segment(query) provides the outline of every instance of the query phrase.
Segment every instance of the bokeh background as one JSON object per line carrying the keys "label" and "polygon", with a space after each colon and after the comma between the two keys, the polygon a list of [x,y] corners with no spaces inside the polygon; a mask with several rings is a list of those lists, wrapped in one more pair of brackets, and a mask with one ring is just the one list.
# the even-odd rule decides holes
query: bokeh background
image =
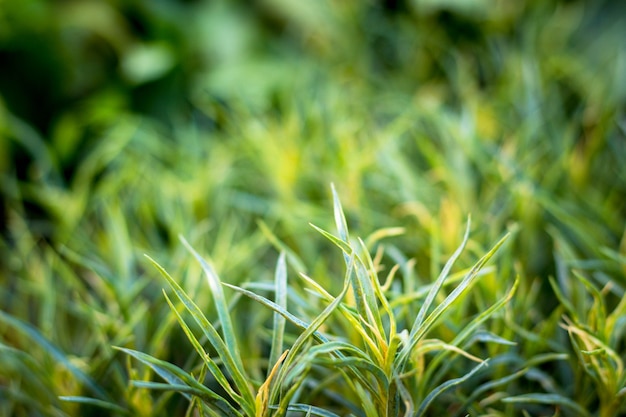
{"label": "bokeh background", "polygon": [[[141,256],[147,252],[175,274],[192,262],[177,240],[180,233],[210,257],[221,274],[234,283],[271,277],[277,250],[289,248],[293,270],[338,271],[342,261],[307,223],[333,229],[329,183],[336,185],[354,234],[365,236],[382,227],[404,226],[390,255],[398,264],[414,258],[417,283],[431,282],[460,241],[468,215],[472,216],[472,241],[460,262],[467,267],[507,231],[515,232],[498,263],[500,277],[481,289],[483,299],[503,295],[514,276],[522,276],[520,300],[512,311],[537,310],[519,319],[519,325],[544,334],[561,331],[557,324],[563,308],[548,280],[552,276],[582,313],[589,304],[584,285],[570,283],[572,267],[604,291],[609,308],[616,306],[626,290],[626,3],[618,1],[463,0],[313,1],[283,0],[234,1],[171,0],[0,0],[0,293],[2,346],[27,352],[48,376],[29,380],[17,353],[3,355],[0,388],[9,415],[56,415],[54,410],[78,412],[54,396],[76,392],[82,386],[51,360],[50,345],[32,342],[26,323],[70,362],[101,383],[103,389],[139,414],[156,412],[125,390],[125,362],[108,346],[130,343],[137,349],[183,364],[188,356],[160,294],[161,284]],[[584,381],[570,388],[566,371],[554,383],[587,408],[599,404]],[[623,325],[612,339],[618,352],[624,352]],[[324,285],[337,289],[342,281],[323,276]],[[242,312],[241,333],[254,326]],[[198,291],[198,304],[209,305],[209,296]],[[52,406],[35,407],[44,398]],[[181,410],[173,398],[169,410]],[[260,348],[248,346],[254,356]]]}

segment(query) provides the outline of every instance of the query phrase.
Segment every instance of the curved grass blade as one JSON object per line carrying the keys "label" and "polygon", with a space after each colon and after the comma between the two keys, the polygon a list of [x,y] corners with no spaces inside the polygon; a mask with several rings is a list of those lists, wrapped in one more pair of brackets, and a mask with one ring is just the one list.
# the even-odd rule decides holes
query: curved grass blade
{"label": "curved grass blade", "polygon": [[485,255],[474,265],[470,271],[458,286],[446,297],[442,303],[438,305],[432,313],[419,325],[417,329],[412,329],[412,337],[410,336],[407,345],[403,346],[399,356],[398,363],[401,370],[406,365],[408,358],[411,352],[416,345],[435,323],[439,317],[443,314],[462,293],[467,289],[477,276],[479,271],[507,239],[510,234],[507,234]]}
{"label": "curved grass blade", "polygon": [[530,393],[532,394],[525,394],[517,396],[509,397],[500,400],[505,403],[522,404],[534,404],[559,405],[574,410],[578,416],[591,417],[591,414],[581,406],[571,399],[557,394]]}
{"label": "curved grass blade", "polygon": [[349,244],[338,237],[327,231],[311,223],[308,224],[329,240],[342,250],[344,254],[344,260],[347,255],[348,259],[351,254],[352,250]]}
{"label": "curved grass blade", "polygon": [[[241,287],[226,283],[221,284],[236,291],[270,308],[282,316],[301,329],[306,330],[309,326],[309,324],[295,316],[282,307],[270,300],[262,296]],[[313,333],[313,337],[318,341],[324,343],[328,341],[328,339],[317,331]]]}
{"label": "curved grass blade", "polygon": [[148,256],[144,256],[156,267],[167,281],[185,307],[192,316],[201,329],[204,335],[216,350],[223,363],[226,370],[233,380],[235,385],[243,398],[242,406],[247,413],[254,414],[254,398],[251,388],[248,383],[249,379],[245,375],[223,340],[215,328],[204,315],[200,309],[173,278],[158,263]]}
{"label": "curved grass blade", "polygon": [[201,265],[203,270],[206,274],[220,322],[222,325],[222,332],[226,346],[230,352],[234,362],[237,366],[242,375],[246,375],[245,370],[241,361],[241,357],[236,336],[229,312],[228,304],[225,298],[221,283],[221,281],[211,265],[202,258],[188,242],[180,235],[181,242],[192,254]]}
{"label": "curved grass blade", "polygon": [[449,380],[443,383],[430,392],[428,396],[424,400],[417,411],[415,417],[421,417],[425,412],[435,398],[448,389],[452,387],[460,384],[469,379],[482,368],[487,365],[488,360],[485,360],[475,367],[468,373],[462,377]]}
{"label": "curved grass blade", "polygon": [[[394,376],[394,382],[400,395],[400,398],[404,404],[405,408],[405,412],[404,417],[409,417],[413,416],[414,412],[414,406],[413,399],[410,393],[406,388],[399,377]],[[398,406],[394,404],[394,408],[398,408]],[[395,399],[390,398],[391,402]]]}
{"label": "curved grass blade", "polygon": [[115,404],[110,402],[87,397],[79,396],[59,396],[59,399],[63,401],[91,405],[96,407],[110,410],[119,413],[126,415],[132,414],[126,409]]}
{"label": "curved grass blade", "polygon": [[429,292],[420,309],[411,329],[409,337],[411,339],[415,338],[416,333],[418,332],[437,294],[443,285],[452,267],[464,249],[468,241],[471,222],[469,217],[466,227],[466,230],[460,245],[446,263],[440,274],[433,285],[431,287]]}
{"label": "curved grass blade", "polygon": [[456,416],[460,415],[466,406],[477,400],[482,394],[500,386],[505,385],[527,374],[532,368],[532,367],[542,363],[554,360],[567,360],[568,356],[565,354],[546,354],[542,355],[539,355],[525,363],[524,362],[525,367],[513,373],[498,379],[489,381],[475,388],[469,397],[466,398],[463,405],[455,415]]}
{"label": "curved grass blade", "polygon": [[278,359],[272,368],[271,368],[265,381],[259,388],[256,398],[256,413],[255,417],[264,417],[267,412],[270,394],[270,390],[271,384],[282,362],[287,355],[289,350],[286,350]]}
{"label": "curved grass blade", "polygon": [[145,353],[130,349],[119,347],[115,348],[135,358],[149,367],[162,378],[171,386],[186,386],[194,392],[190,394],[189,389],[179,392],[189,400],[191,400],[191,395],[198,396],[219,409],[225,416],[234,417],[238,417],[243,416],[231,406],[226,400],[199,382],[192,376],[177,366],[168,362],[157,359]]}
{"label": "curved grass blade", "polygon": [[[492,305],[486,310],[472,320],[469,324],[465,325],[461,331],[453,340],[449,345],[458,346],[471,336],[475,330],[490,317],[502,308],[511,300],[519,285],[519,277],[517,277],[512,287],[507,294],[496,303]],[[451,353],[449,350],[445,350],[433,358],[424,376],[427,380],[431,380],[432,374],[439,368],[439,364],[443,362]]]}
{"label": "curved grass blade", "polygon": [[223,373],[216,364],[204,350],[202,346],[175,307],[165,292],[163,291],[166,301],[175,315],[182,329],[198,354],[201,357],[208,369],[219,384],[231,397],[234,400],[238,403],[242,403],[242,397],[233,390]]}

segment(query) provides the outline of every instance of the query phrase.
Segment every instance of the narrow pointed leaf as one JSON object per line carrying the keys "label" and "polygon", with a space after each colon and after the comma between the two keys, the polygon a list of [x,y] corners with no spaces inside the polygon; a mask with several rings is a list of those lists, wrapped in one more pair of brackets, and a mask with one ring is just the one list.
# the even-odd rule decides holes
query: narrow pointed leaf
{"label": "narrow pointed leaf", "polygon": [[238,390],[244,399],[242,405],[248,412],[252,412],[254,408],[254,397],[248,383],[249,379],[242,373],[240,368],[224,341],[214,327],[205,316],[200,309],[173,278],[153,259],[146,255],[145,256],[156,267],[167,281],[179,299],[199,326],[205,336],[216,350],[223,363],[226,370],[233,380]]}
{"label": "narrow pointed leaf", "polygon": [[502,399],[502,402],[508,403],[525,404],[535,404],[560,405],[564,407],[575,411],[577,416],[591,417],[591,414],[581,406],[571,399],[560,395],[554,394],[533,393],[531,394],[525,394],[517,396],[509,397]]}
{"label": "narrow pointed leaf", "polygon": [[[277,362],[283,351],[283,341],[286,322],[286,318],[277,312],[274,312],[272,342],[270,353],[268,372],[268,376],[270,371]],[[287,311],[287,275],[285,253],[283,252],[279,257],[277,264],[275,275],[275,292],[276,304]]]}
{"label": "narrow pointed leaf", "polygon": [[419,417],[423,416],[427,409],[434,400],[437,397],[448,389],[455,386],[460,384],[469,379],[482,368],[487,365],[487,361],[484,361],[474,368],[468,373],[462,377],[450,380],[447,381],[440,385],[430,392],[428,396],[424,400],[417,411],[416,417]]}
{"label": "narrow pointed leaf", "polygon": [[80,396],[60,396],[59,399],[63,401],[77,403],[86,404],[91,405],[96,407],[110,410],[119,413],[126,415],[131,414],[128,410],[118,405],[108,401],[98,400],[98,399]]}

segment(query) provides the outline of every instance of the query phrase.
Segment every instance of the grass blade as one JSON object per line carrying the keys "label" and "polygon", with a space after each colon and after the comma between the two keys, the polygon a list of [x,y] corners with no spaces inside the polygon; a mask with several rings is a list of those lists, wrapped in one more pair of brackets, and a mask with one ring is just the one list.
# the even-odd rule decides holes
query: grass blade
{"label": "grass blade", "polygon": [[108,401],[98,400],[98,399],[80,396],[59,396],[59,399],[63,401],[77,403],[86,404],[105,409],[109,410],[126,415],[132,414],[128,410],[113,403]]}
{"label": "grass blade", "polygon": [[468,220],[465,233],[461,244],[446,263],[440,274],[431,288],[419,311],[417,316],[412,326],[409,338],[413,339],[420,328],[437,294],[443,285],[452,267],[464,249],[469,237],[469,234],[471,221],[468,217]]}
{"label": "grass blade", "polygon": [[157,359],[145,353],[130,349],[119,347],[115,348],[133,357],[149,367],[169,384],[166,385],[175,387],[177,386],[190,387],[178,392],[190,400],[192,395],[202,398],[207,402],[214,405],[227,416],[232,417],[239,417],[242,415],[236,410],[223,398],[196,380],[194,377],[175,365],[168,362]]}
{"label": "grass blade", "polygon": [[[303,404],[292,404],[287,407],[287,411],[291,411],[295,412],[306,413],[307,416],[332,417],[340,417],[340,416],[330,411],[328,411],[319,407]],[[270,407],[276,409],[279,407]]]}
{"label": "grass blade", "polygon": [[508,238],[509,234],[507,234],[485,255],[475,264],[463,280],[425,320],[417,329],[413,329],[407,345],[403,346],[402,350],[399,357],[398,363],[401,370],[406,364],[409,356],[411,352],[416,345],[435,323],[439,317],[443,314],[462,293],[467,289],[477,276],[478,272]]}
{"label": "grass blade", "polygon": [[202,258],[188,242],[181,236],[180,239],[184,245],[192,254],[201,265],[207,277],[219,319],[222,325],[222,331],[225,343],[234,361],[242,375],[246,375],[242,362],[235,331],[230,317],[228,305],[225,298],[221,283],[221,281],[211,265]]}
{"label": "grass blade", "polygon": [[[268,299],[249,290],[233,285],[224,282],[223,285],[236,291],[270,308],[288,320],[299,328],[305,330],[309,327],[309,324],[295,316],[282,307]],[[317,331],[313,333],[313,337],[318,341],[323,343],[328,341],[328,339]]]}
{"label": "grass blade", "polygon": [[232,388],[223,373],[215,363],[204,350],[200,343],[190,329],[167,295],[164,290],[164,296],[169,306],[176,316],[179,323],[185,334],[198,354],[200,356],[210,372],[223,389],[238,403],[242,403],[242,398]]}
{"label": "grass blade", "polygon": [[[268,376],[274,366],[282,354],[283,350],[283,341],[286,322],[286,318],[277,312],[274,312],[272,342],[269,359]],[[275,275],[275,290],[276,304],[287,311],[287,281],[286,258],[285,252],[282,252],[277,263]]]}
{"label": "grass blade", "polygon": [[214,327],[204,315],[200,309],[173,278],[153,259],[146,255],[147,259],[160,271],[185,307],[200,327],[206,337],[216,350],[222,361],[226,370],[233,380],[237,388],[244,400],[241,405],[248,412],[253,414],[254,408],[254,398],[251,387],[248,384],[249,379],[242,370],[240,363],[240,357],[238,362],[232,355],[225,342]]}
{"label": "grass blade", "polygon": [[570,398],[555,394],[532,393],[530,394],[526,394],[505,398],[501,400],[502,402],[516,404],[542,404],[554,406],[559,405],[570,409],[576,412],[578,416],[591,417],[590,413]]}
{"label": "grass blade", "polygon": [[425,412],[435,398],[448,389],[452,387],[460,384],[469,379],[482,368],[487,365],[487,360],[482,362],[471,370],[471,371],[462,377],[449,380],[440,385],[430,392],[428,396],[424,400],[417,411],[415,417],[421,417]]}

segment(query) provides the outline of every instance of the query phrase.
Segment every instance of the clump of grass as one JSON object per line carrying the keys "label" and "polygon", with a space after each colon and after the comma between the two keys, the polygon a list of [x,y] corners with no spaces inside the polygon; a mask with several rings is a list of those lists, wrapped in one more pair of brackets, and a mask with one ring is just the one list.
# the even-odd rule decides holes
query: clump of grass
{"label": "clump of grass", "polygon": [[[184,244],[201,265],[207,278],[217,317],[211,321],[175,279],[153,259],[149,259],[165,278],[173,293],[163,292],[166,300],[195,351],[199,360],[191,372],[142,352],[126,348],[119,349],[147,366],[165,382],[155,382],[143,379],[131,381],[134,387],[178,392],[190,401],[189,409],[205,415],[256,416],[280,416],[299,411],[308,415],[335,416],[350,412],[359,416],[423,416],[431,409],[461,411],[469,403],[479,400],[476,395],[464,403],[444,395],[479,374],[489,373],[488,358],[479,358],[470,352],[477,341],[500,344],[509,342],[483,329],[486,323],[498,315],[515,292],[517,281],[505,296],[485,310],[456,324],[457,332],[451,340],[435,339],[432,332],[459,303],[482,275],[486,264],[505,241],[506,235],[472,267],[455,278],[452,290],[444,291],[449,285],[453,265],[468,242],[470,227],[469,221],[461,244],[446,264],[437,279],[428,287],[405,293],[398,286],[397,277],[398,267],[391,268],[386,277],[380,276],[382,249],[372,258],[370,251],[377,240],[398,231],[380,231],[369,240],[369,247],[363,240],[351,238],[339,199],[333,187],[334,211],[337,235],[313,226],[343,253],[345,269],[340,292],[333,296],[311,277],[300,273],[301,288],[287,278],[287,255],[283,252],[279,258],[273,283],[250,282],[237,286],[222,282],[212,267],[183,239]],[[274,312],[267,341],[269,356],[255,362],[249,361],[243,353],[229,312],[238,305],[229,305],[223,286],[246,296]],[[293,311],[316,311],[317,304],[324,307],[311,317],[298,317]],[[273,292],[273,297],[268,298],[247,288],[255,288]],[[507,376],[489,385],[502,385],[515,376]],[[264,379],[256,380],[250,375],[264,375]]]}

